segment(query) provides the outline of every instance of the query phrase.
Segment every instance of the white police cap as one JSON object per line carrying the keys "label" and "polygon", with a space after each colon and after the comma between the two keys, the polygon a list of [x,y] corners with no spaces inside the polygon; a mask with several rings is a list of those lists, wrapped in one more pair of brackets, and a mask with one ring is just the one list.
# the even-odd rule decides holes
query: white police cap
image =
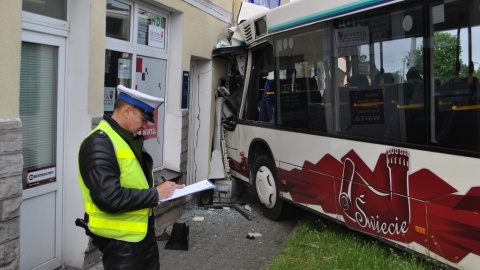
{"label": "white police cap", "polygon": [[117,86],[118,95],[117,97],[125,102],[138,109],[144,116],[150,122],[154,123],[154,112],[164,101],[164,99],[148,95],[136,90],[130,89],[122,85]]}

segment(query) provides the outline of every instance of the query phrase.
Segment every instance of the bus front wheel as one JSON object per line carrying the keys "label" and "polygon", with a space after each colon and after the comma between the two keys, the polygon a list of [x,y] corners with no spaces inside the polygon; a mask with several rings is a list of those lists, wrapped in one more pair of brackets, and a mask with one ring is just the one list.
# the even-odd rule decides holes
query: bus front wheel
{"label": "bus front wheel", "polygon": [[278,182],[276,176],[276,172],[274,164],[272,160],[269,156],[265,155],[260,155],[255,162],[254,170],[255,188],[257,196],[261,204],[264,215],[268,218],[272,220],[276,220],[281,219],[284,215],[284,202],[280,199],[279,194],[279,189]]}

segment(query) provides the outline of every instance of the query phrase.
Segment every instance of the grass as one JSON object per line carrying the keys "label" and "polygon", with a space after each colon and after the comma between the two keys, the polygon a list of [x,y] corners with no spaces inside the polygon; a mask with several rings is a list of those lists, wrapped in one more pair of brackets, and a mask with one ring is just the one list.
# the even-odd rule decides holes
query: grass
{"label": "grass", "polygon": [[349,229],[342,225],[323,219],[316,218],[307,220],[300,225],[296,232],[292,235],[279,255],[270,265],[268,270],[292,270],[297,269],[306,270],[337,269],[401,269],[405,270],[422,269],[441,269],[441,268],[409,253],[400,250],[379,241],[373,238]]}

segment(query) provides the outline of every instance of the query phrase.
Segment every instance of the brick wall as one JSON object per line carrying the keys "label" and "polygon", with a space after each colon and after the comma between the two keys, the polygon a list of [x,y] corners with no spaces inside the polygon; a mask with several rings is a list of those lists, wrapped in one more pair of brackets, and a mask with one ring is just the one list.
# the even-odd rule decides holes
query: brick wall
{"label": "brick wall", "polygon": [[187,176],[187,172],[188,150],[188,144],[189,122],[189,114],[187,110],[183,110],[182,113],[182,120],[181,141],[181,148],[180,167],[180,171],[183,175],[182,181],[179,183],[186,183]]}
{"label": "brick wall", "polygon": [[18,269],[19,265],[20,251],[20,206],[22,202],[22,179],[21,181],[23,167],[21,123],[19,119],[13,120],[4,120],[0,119],[0,269],[8,270]]}
{"label": "brick wall", "polygon": [[[157,228],[156,235],[161,235],[166,228],[170,226],[174,223],[182,216],[183,210],[183,204],[189,197],[182,197],[184,198],[179,198],[160,205],[155,212]],[[188,118],[188,111],[184,110],[182,113],[182,120],[181,143],[181,149],[180,172],[182,175],[178,183],[186,183],[187,176],[188,138],[188,125],[189,127]]]}

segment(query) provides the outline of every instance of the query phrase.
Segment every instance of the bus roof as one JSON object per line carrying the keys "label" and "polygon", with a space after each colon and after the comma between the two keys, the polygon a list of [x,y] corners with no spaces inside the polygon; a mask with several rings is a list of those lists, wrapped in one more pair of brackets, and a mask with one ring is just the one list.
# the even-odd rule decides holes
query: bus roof
{"label": "bus roof", "polygon": [[[250,44],[265,34],[270,34],[317,22],[323,21],[337,17],[377,7],[404,1],[406,0],[338,0],[334,1],[318,0],[298,0],[262,13],[242,22],[239,26],[245,37],[246,44]],[[257,29],[260,24],[255,23],[264,17],[266,30],[262,32]]]}

